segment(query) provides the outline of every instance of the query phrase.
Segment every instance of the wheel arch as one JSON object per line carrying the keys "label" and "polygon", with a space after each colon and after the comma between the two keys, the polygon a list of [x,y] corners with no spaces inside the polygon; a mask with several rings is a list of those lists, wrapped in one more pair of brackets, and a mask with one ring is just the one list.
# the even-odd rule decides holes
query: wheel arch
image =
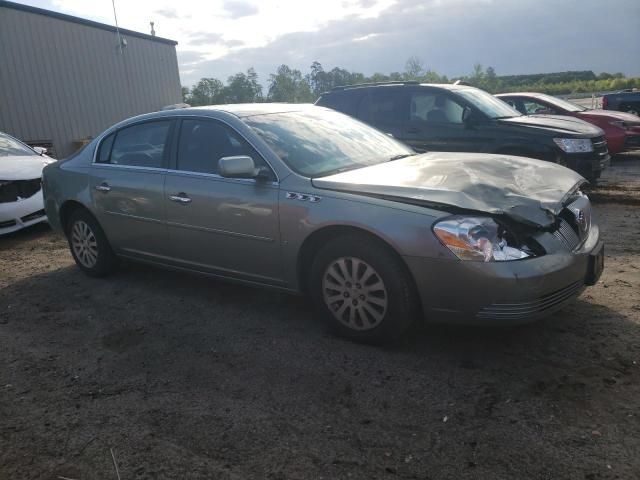
{"label": "wheel arch", "polygon": [[76,200],[66,200],[60,207],[59,212],[60,224],[64,233],[67,234],[68,232],[68,228],[69,220],[74,212],[79,210],[83,210],[87,212],[95,219],[95,216],[91,212],[85,205],[80,202]]}
{"label": "wheel arch", "polygon": [[297,260],[297,277],[300,290],[304,293],[308,293],[308,284],[309,276],[314,258],[321,247],[331,240],[340,236],[359,236],[372,240],[385,248],[395,257],[405,270],[411,280],[413,287],[417,290],[417,286],[414,278],[408,266],[402,257],[390,242],[375,233],[361,227],[349,225],[332,225],[319,228],[306,237],[299,250]]}

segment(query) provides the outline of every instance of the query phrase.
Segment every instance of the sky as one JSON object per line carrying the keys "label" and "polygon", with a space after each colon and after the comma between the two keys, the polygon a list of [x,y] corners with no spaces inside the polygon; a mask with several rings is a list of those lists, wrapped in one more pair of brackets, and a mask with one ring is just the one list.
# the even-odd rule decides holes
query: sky
{"label": "sky", "polygon": [[[182,85],[191,86],[203,77],[215,77],[224,81],[231,75],[253,66],[263,84],[281,63],[308,73],[312,61],[319,61],[327,71],[335,66],[367,74],[403,71],[407,59],[412,56],[420,58],[426,67],[451,77],[470,74],[475,63],[493,67],[499,75],[578,70],[621,72],[629,76],[640,76],[640,0],[451,0],[179,0],[115,0],[119,27],[150,33],[150,21],[155,22],[156,35],[178,41],[177,51]],[[111,0],[33,0],[20,2],[113,25],[114,18]]]}

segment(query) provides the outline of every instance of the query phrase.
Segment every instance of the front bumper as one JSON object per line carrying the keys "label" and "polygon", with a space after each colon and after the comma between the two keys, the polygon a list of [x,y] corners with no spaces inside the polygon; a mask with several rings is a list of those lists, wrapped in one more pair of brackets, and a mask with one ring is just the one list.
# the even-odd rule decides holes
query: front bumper
{"label": "front bumper", "polygon": [[582,154],[564,154],[567,167],[568,167],[576,171],[588,179],[600,177],[602,171],[610,166],[610,156],[608,152],[597,152]]}
{"label": "front bumper", "polygon": [[572,252],[558,243],[551,234],[544,234],[547,250],[556,252],[539,257],[507,262],[477,262],[416,257],[404,257],[416,281],[426,319],[433,322],[487,325],[513,325],[532,322],[549,315],[560,309],[580,294],[586,286],[591,254],[601,247],[598,227],[594,225],[583,245],[577,250]]}
{"label": "front bumper", "polygon": [[626,151],[630,151],[640,149],[640,133],[637,134],[627,135],[624,140],[624,146],[623,150]]}
{"label": "front bumper", "polygon": [[47,218],[44,210],[42,190],[40,190],[30,197],[16,202],[0,203],[0,235],[10,233],[47,220]]}

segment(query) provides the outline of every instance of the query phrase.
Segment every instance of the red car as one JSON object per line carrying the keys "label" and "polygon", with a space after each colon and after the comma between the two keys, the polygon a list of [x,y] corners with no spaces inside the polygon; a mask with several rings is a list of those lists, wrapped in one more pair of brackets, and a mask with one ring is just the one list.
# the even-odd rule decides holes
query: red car
{"label": "red car", "polygon": [[588,109],[579,105],[549,95],[538,93],[508,93],[495,95],[509,104],[525,115],[541,114],[550,115],[564,115],[576,117],[599,127],[604,131],[610,154],[614,154],[640,148],[640,117],[629,113],[615,111]]}

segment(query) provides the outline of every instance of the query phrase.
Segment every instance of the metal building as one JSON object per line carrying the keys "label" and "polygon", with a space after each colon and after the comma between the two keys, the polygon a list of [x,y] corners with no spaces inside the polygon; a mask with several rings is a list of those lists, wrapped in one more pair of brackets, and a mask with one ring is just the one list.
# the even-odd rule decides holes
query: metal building
{"label": "metal building", "polygon": [[137,114],[158,110],[165,106],[182,102],[175,41],[120,28],[119,35],[115,27],[55,12],[0,0],[0,129],[30,144],[51,147],[58,159],[71,154],[91,137],[95,136],[113,123]]}

